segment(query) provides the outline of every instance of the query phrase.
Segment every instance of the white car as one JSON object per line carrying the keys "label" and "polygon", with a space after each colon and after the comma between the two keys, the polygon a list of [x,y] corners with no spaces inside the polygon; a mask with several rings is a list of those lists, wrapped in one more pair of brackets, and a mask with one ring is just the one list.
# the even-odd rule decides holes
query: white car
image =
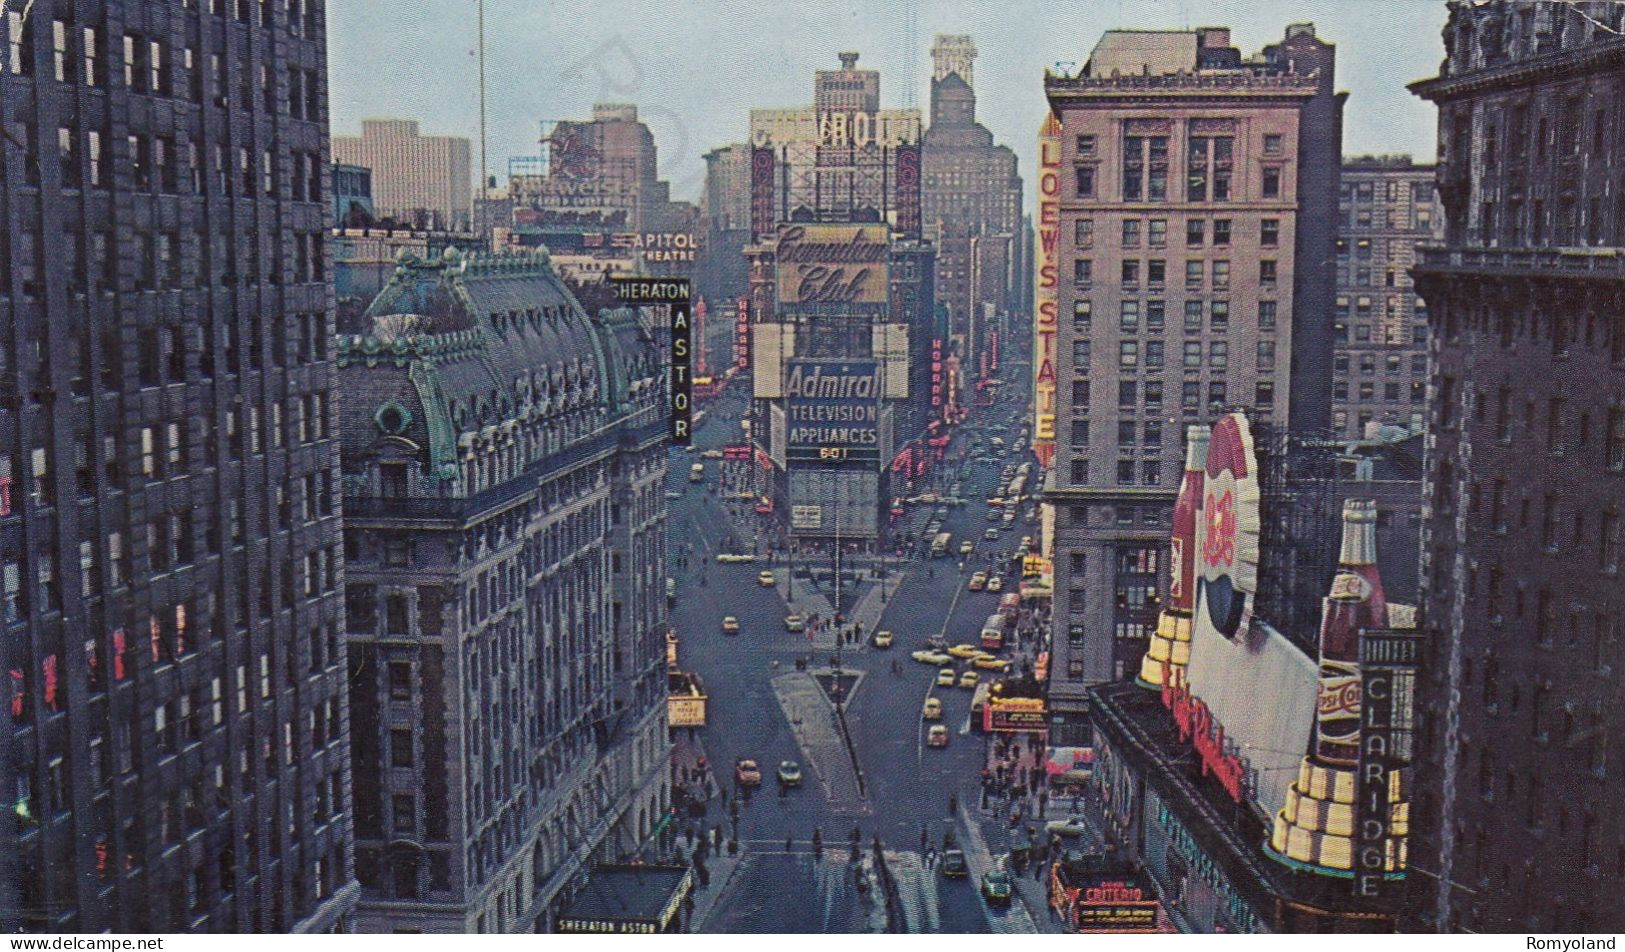
{"label": "white car", "polygon": [[942,652],[931,650],[919,650],[911,653],[911,659],[938,667],[950,664],[954,661],[952,657]]}
{"label": "white car", "polygon": [[701,452],[700,454],[702,458],[711,459],[718,459],[723,458],[724,454],[722,450],[718,449],[708,449]]}
{"label": "white car", "polygon": [[719,553],[716,560],[720,563],[748,563],[755,561],[755,556],[751,554],[737,553]]}

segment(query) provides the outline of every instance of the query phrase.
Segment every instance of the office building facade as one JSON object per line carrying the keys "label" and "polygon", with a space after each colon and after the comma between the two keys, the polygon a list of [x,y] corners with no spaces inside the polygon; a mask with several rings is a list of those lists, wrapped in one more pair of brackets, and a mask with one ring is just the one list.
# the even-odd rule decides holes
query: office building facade
{"label": "office building facade", "polygon": [[403,119],[365,119],[359,135],[333,135],[332,144],[333,159],[337,163],[371,168],[375,213],[419,229],[465,231],[470,228],[473,193],[471,182],[471,146],[468,138],[420,135],[418,121]]}
{"label": "office building facade", "polygon": [[1331,430],[1335,437],[1361,439],[1377,436],[1368,427],[1402,427],[1417,433],[1423,429],[1427,366],[1427,309],[1409,274],[1419,246],[1443,238],[1443,215],[1436,196],[1433,166],[1413,163],[1408,156],[1363,156],[1344,160],[1338,210],[1336,318],[1334,336]]}
{"label": "office building facade", "polygon": [[1332,89],[1334,49],[1301,23],[1257,57],[1244,60],[1223,27],[1179,32],[1107,32],[1079,74],[1045,79],[1053,119],[1042,142],[1035,345],[1036,449],[1052,455],[1046,498],[1053,508],[1055,593],[1051,700],[1071,729],[1081,729],[1088,684],[1134,677],[1166,592],[1167,527],[1181,473],[1181,430],[1238,405],[1263,424],[1294,426],[1329,419],[1330,313],[1341,100]]}
{"label": "office building facade", "polygon": [[356,332],[339,336],[348,567],[345,600],[355,784],[356,874],[363,890],[355,921],[360,931],[499,932],[551,931],[553,916],[581,885],[593,863],[633,858],[671,808],[665,706],[666,401],[663,361],[650,326],[626,309],[586,315],[541,253],[467,254],[449,248],[438,260],[405,259]]}
{"label": "office building facade", "polygon": [[303,932],[344,930],[358,891],[352,875],[348,725],[341,620],[342,557],[326,235],[329,217],[324,4],[108,2],[10,4],[0,19],[5,127],[0,156],[0,560],[6,709],[0,753],[8,820],[0,837],[0,877],[13,885],[0,913],[7,929],[71,932]]}
{"label": "office building facade", "polygon": [[1418,759],[1442,767],[1421,777],[1415,798],[1413,864],[1434,874],[1413,884],[1418,926],[1469,932],[1617,931],[1625,927],[1625,830],[1618,799],[1625,717],[1619,703],[1625,592],[1619,577],[1625,509],[1625,210],[1619,199],[1625,48],[1619,4],[1452,3],[1441,73],[1410,88],[1439,107],[1439,191],[1444,207],[1445,242],[1424,251],[1413,272],[1430,313],[1431,353],[1421,579],[1425,656],[1418,688]]}

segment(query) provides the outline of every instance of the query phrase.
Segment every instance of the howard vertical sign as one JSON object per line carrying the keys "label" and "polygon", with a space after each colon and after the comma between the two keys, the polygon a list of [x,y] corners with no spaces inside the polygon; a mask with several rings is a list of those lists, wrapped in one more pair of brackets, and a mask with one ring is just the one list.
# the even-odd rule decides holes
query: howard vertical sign
{"label": "howard vertical sign", "polygon": [[670,377],[671,440],[674,444],[689,445],[692,437],[692,364],[694,344],[694,327],[690,304],[691,290],[687,279],[637,277],[610,277],[618,301],[632,306],[660,304],[669,304],[671,357]]}
{"label": "howard vertical sign", "polygon": [[1420,646],[1416,630],[1366,629],[1360,632],[1359,654],[1360,665],[1361,719],[1355,814],[1354,894],[1365,897],[1381,897],[1383,882],[1391,876],[1387,868],[1389,854],[1397,855],[1391,844],[1393,774],[1410,763],[1413,726],[1413,691]]}

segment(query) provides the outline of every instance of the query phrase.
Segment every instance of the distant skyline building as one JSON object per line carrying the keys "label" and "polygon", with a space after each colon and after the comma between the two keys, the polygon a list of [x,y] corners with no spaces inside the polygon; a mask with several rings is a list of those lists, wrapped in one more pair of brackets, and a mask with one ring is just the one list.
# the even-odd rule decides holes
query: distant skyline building
{"label": "distant skyline building", "polygon": [[91,4],[41,3],[9,6],[0,20],[7,115],[0,148],[0,458],[0,786],[0,931],[84,933],[295,933],[347,931],[358,890],[352,871],[350,756],[341,591],[344,576],[327,235],[331,220],[324,5],[317,3],[187,8],[155,0],[107,0]]}
{"label": "distant skyline building", "polygon": [[545,932],[596,862],[616,862],[643,849],[672,806],[666,715],[666,505],[663,497],[669,427],[663,361],[650,328],[631,310],[583,313],[541,253],[469,254],[449,250],[437,260],[405,259],[357,328],[339,341],[348,569],[345,591],[355,788],[356,873],[363,889],[355,924],[364,932]]}
{"label": "distant skyline building", "polygon": [[[857,52],[839,53],[841,69],[816,71],[813,103],[810,107],[750,110],[750,143],[758,150],[771,150],[774,176],[772,205],[764,211],[770,221],[882,221],[898,226],[900,189],[917,188],[919,170],[917,149],[921,133],[921,115],[918,109],[881,109],[879,71],[857,68]],[[914,150],[913,185],[899,183],[900,153]]]}
{"label": "distant skyline building", "polygon": [[1045,497],[1054,509],[1054,648],[1049,691],[1063,733],[1086,730],[1087,686],[1135,676],[1167,591],[1167,531],[1183,463],[1182,429],[1238,407],[1267,427],[1325,427],[1329,414],[1335,216],[1342,98],[1333,91],[1334,47],[1317,37],[1311,24],[1293,24],[1280,42],[1245,61],[1223,26],[1187,31],[1107,31],[1077,76],[1049,75],[1044,86],[1058,124],[1040,157],[1039,255],[1053,247],[1054,269],[1040,272],[1038,291],[1055,295],[1056,311],[1046,319],[1041,301],[1035,370],[1039,402],[1053,409],[1053,465]]}
{"label": "distant skyline building", "polygon": [[1440,75],[1411,84],[1413,92],[1438,106],[1438,187],[1445,218],[1445,243],[1423,251],[1412,272],[1428,308],[1431,343],[1422,560],[1423,675],[1418,684],[1418,761],[1435,767],[1418,773],[1411,823],[1413,864],[1431,874],[1413,884],[1417,927],[1469,933],[1620,932],[1625,925],[1625,819],[1620,794],[1625,765],[1625,713],[1618,679],[1625,668],[1625,449],[1625,208],[1618,191],[1625,166],[1625,6],[1615,3],[1506,2],[1452,3]]}
{"label": "distant skyline building", "polygon": [[471,141],[461,137],[420,135],[418,121],[407,119],[365,119],[359,135],[334,134],[331,138],[334,162],[372,169],[375,213],[419,229],[465,231],[471,226],[472,194]]}
{"label": "distant skyline building", "polygon": [[658,150],[651,130],[639,119],[636,105],[625,103],[597,103],[589,120],[563,120],[543,123],[542,155],[510,159],[507,195],[508,220],[498,223],[499,214],[491,214],[495,247],[548,248],[559,275],[573,281],[597,282],[607,272],[692,275],[703,235],[700,210],[690,202],[671,202],[669,184],[657,176]]}
{"label": "distant skyline building", "polygon": [[[924,235],[938,246],[936,304],[946,309],[952,338],[968,377],[963,384],[972,391],[997,374],[1010,348],[1010,315],[1019,274],[1017,234],[1022,208],[1022,186],[1016,154],[1007,146],[995,144],[991,132],[975,119],[976,97],[969,80],[976,51],[970,37],[939,35],[933,48],[934,76],[931,86],[931,123],[921,142],[921,204]],[[981,392],[983,399],[991,400],[992,392]]]}
{"label": "distant skyline building", "polygon": [[1367,437],[1367,425],[1404,427],[1419,433],[1423,427],[1427,372],[1427,309],[1409,274],[1420,246],[1443,238],[1443,213],[1436,196],[1433,165],[1413,163],[1409,156],[1365,156],[1344,159],[1340,186],[1331,429],[1337,437],[1358,439]]}

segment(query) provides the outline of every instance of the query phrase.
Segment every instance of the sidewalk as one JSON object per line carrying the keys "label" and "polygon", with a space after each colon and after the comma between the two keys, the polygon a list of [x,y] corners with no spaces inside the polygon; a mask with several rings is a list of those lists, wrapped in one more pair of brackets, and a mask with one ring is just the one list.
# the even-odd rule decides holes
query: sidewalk
{"label": "sidewalk", "polygon": [[705,862],[710,879],[709,884],[703,887],[699,886],[697,877],[690,896],[692,904],[688,917],[687,931],[691,933],[698,932],[709,917],[719,899],[725,894],[729,885],[742,866],[742,856],[728,856],[725,852],[721,855],[713,855]]}

